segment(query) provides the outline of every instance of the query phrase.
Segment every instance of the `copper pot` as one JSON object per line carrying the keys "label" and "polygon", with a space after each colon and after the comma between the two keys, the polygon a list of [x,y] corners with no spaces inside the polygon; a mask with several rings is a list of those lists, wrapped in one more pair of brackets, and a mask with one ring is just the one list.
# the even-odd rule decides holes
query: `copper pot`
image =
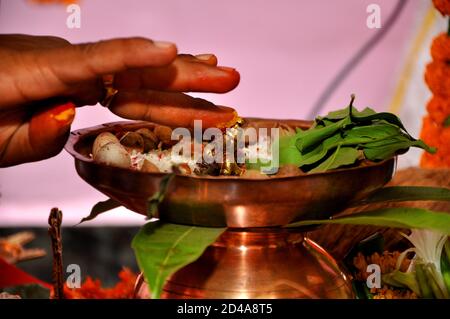
{"label": "copper pot", "polygon": [[[357,200],[384,186],[392,177],[395,166],[395,157],[379,163],[306,175],[258,180],[235,177],[220,178],[177,175],[171,182],[159,211],[159,218],[168,222],[192,225],[230,227],[215,244],[210,246],[198,260],[180,270],[169,279],[164,288],[163,298],[352,298],[353,294],[348,277],[340,270],[335,260],[320,247],[297,230],[292,232],[280,227],[296,220],[328,218],[340,212],[352,201]],[[77,172],[84,180],[97,189],[135,212],[146,214],[148,199],[159,187],[159,183],[164,174],[139,172],[95,163],[89,156],[94,138],[102,131],[133,130],[154,125],[146,122],[117,122],[72,132],[66,150],[74,156]],[[247,122],[256,127],[273,127],[279,125],[306,128],[311,122],[251,119]],[[136,285],[136,297],[148,297],[148,289],[142,276]]]}
{"label": "copper pot", "polygon": [[[285,229],[268,229],[244,230],[231,229],[224,233],[214,244],[210,246],[198,260],[175,273],[166,283],[163,291],[162,298],[302,298],[350,298],[354,297],[349,277],[341,270],[335,260],[324,250],[314,242],[304,237],[302,233],[289,231]],[[136,284],[135,294],[136,298],[149,298],[149,289],[144,279],[141,275]]]}

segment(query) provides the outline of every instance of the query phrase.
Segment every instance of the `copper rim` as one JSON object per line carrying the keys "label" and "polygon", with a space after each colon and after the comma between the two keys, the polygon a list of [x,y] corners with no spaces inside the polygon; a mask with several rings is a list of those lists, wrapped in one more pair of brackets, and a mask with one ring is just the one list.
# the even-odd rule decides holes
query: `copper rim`
{"label": "copper rim", "polygon": [[[298,176],[272,178],[268,179],[254,179],[235,177],[220,178],[212,177],[177,175],[171,183],[158,217],[169,222],[202,226],[217,227],[227,226],[241,228],[282,226],[297,220],[330,217],[344,209],[351,201],[359,199],[380,188],[391,179],[395,168],[395,157],[384,161],[369,165]],[[84,180],[97,189],[135,212],[146,214],[148,198],[159,189],[159,183],[165,173],[144,173],[95,163],[89,156],[93,138],[101,132],[119,130],[131,130],[155,125],[147,122],[114,122],[72,132],[65,148],[75,159],[75,165],[78,173]],[[266,123],[282,123],[298,127],[308,126],[308,121],[250,119]]]}

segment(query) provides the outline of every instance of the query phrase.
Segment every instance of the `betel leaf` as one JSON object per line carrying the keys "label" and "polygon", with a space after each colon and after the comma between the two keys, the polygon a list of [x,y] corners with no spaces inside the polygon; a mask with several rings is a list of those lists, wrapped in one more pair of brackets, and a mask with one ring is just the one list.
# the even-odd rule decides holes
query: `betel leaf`
{"label": "betel leaf", "polygon": [[290,164],[299,165],[300,163],[301,158],[301,154],[298,150],[296,146],[297,135],[293,135],[295,136],[286,136],[280,137],[279,142],[279,163],[282,165]]}
{"label": "betel leaf", "polygon": [[387,123],[380,122],[369,125],[361,126],[356,126],[349,130],[344,133],[345,138],[350,140],[354,138],[357,143],[366,143],[379,140],[398,135],[400,132],[400,128],[394,125]]}
{"label": "betel leaf", "polygon": [[98,216],[99,215],[103,213],[116,208],[122,206],[120,203],[112,199],[106,199],[108,200],[97,202],[92,208],[90,214],[86,217],[82,218],[78,225],[86,221],[92,220]]}
{"label": "betel leaf", "polygon": [[401,134],[387,138],[372,142],[366,143],[364,146],[364,154],[366,158],[373,161],[386,159],[402,152],[408,151],[409,147],[415,146],[422,148],[431,153],[434,153],[437,149],[430,147],[420,140],[412,140],[404,134],[402,132]]}
{"label": "betel leaf", "polygon": [[412,138],[409,134],[401,121],[395,114],[386,112],[379,112],[381,113],[376,113],[371,115],[365,116],[357,116],[359,115],[352,116],[352,121],[357,123],[364,122],[369,122],[378,120],[382,120],[399,127],[400,128],[411,138]]}
{"label": "betel leaf", "polygon": [[[377,113],[369,107],[360,112],[353,106],[354,96],[353,94],[350,104],[347,108],[331,112],[327,116],[316,118],[314,125],[307,130],[297,130],[295,135],[286,137],[279,143],[280,165],[295,164],[305,172],[319,172],[357,163],[357,159],[376,161],[380,161],[405,152],[411,147],[419,147],[431,153],[435,152],[434,148],[427,146],[423,141],[412,138],[408,133],[398,117],[394,114],[385,112]],[[351,147],[354,151],[348,151]]]}
{"label": "betel leaf", "polygon": [[435,187],[415,186],[393,186],[391,187],[385,187],[378,190],[362,200],[352,204],[353,207],[363,205],[375,203],[395,202],[410,201],[450,201],[450,189],[446,188]]}
{"label": "betel leaf", "polygon": [[[319,120],[327,121],[334,121],[341,120],[349,115],[349,111],[347,106],[346,108],[330,112],[325,116],[324,117],[320,117],[316,118]],[[360,117],[361,118],[370,116],[376,113],[374,110],[368,107],[364,108],[362,111],[358,111],[355,107],[352,106],[352,116]]]}
{"label": "betel leaf", "polygon": [[312,147],[318,144],[325,139],[331,136],[347,125],[351,124],[351,121],[349,117],[347,117],[337,122],[327,126],[315,129],[314,128],[309,130],[303,131],[302,134],[299,134],[296,144],[297,147],[300,152],[303,152]]}
{"label": "betel leaf", "polygon": [[374,125],[359,127],[355,127],[350,130],[345,132],[342,134],[335,134],[325,140],[314,149],[300,156],[299,166],[310,165],[319,161],[326,156],[329,151],[339,146],[354,146],[356,147],[369,142],[373,142],[379,140],[392,136],[399,133],[399,128],[389,124],[377,124],[379,125]]}
{"label": "betel leaf", "polygon": [[160,298],[165,281],[178,270],[198,259],[203,253],[208,246],[215,242],[218,237],[227,229],[225,228],[212,228],[171,224],[158,221],[148,223],[142,227],[132,241],[132,245],[140,268],[143,272],[150,289],[151,294],[151,298]]}
{"label": "betel leaf", "polygon": [[324,161],[316,167],[309,171],[311,173],[323,172],[328,170],[337,168],[343,166],[354,164],[361,156],[361,152],[354,148],[350,147],[344,147],[338,146],[334,152]]}
{"label": "betel leaf", "polygon": [[299,221],[286,226],[287,228],[324,224],[343,224],[364,225],[368,225],[386,227],[412,229],[428,229],[438,231],[450,235],[450,214],[445,212],[438,212],[420,208],[411,208],[402,207],[398,208],[388,208],[356,213],[347,216],[339,217],[334,219],[312,220]]}
{"label": "betel leaf", "polygon": [[[300,167],[306,165],[310,165],[320,161],[326,156],[329,151],[337,147],[343,143],[343,137],[339,134],[335,134],[325,140],[315,148],[309,152],[299,155],[300,159],[298,163]],[[299,153],[297,149],[297,153]]]}

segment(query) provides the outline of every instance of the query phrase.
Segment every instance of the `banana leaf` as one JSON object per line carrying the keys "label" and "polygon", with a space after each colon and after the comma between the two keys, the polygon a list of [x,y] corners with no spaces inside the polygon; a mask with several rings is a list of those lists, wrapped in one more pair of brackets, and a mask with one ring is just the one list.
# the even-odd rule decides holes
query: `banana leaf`
{"label": "banana leaf", "polygon": [[365,225],[369,225],[387,227],[409,229],[427,229],[439,231],[439,232],[450,235],[450,214],[445,212],[438,212],[420,208],[408,208],[402,207],[400,208],[388,208],[361,212],[346,216],[340,217],[334,219],[312,220],[299,221],[285,226],[289,228],[323,224],[342,224]]}
{"label": "banana leaf", "polygon": [[387,202],[417,201],[450,201],[450,189],[446,188],[437,187],[415,186],[394,186],[390,187],[385,187],[378,190],[373,193],[364,199],[357,202],[352,203],[351,207],[374,203]]}

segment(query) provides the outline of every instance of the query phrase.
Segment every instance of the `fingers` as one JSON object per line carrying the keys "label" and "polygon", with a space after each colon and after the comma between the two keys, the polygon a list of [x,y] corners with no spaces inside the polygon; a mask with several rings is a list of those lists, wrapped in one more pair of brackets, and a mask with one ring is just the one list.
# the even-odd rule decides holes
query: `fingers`
{"label": "fingers", "polygon": [[224,127],[236,121],[237,115],[234,109],[222,106],[217,106],[212,103],[202,99],[192,97],[188,95],[180,93],[152,91],[153,90],[141,90],[137,91],[121,91],[116,95],[110,108],[112,112],[121,117],[136,120],[142,120],[154,122],[163,125],[167,125],[173,127],[183,127],[192,128],[194,125],[194,120],[202,120],[202,128],[213,127]]}
{"label": "fingers", "polygon": [[166,91],[191,92],[205,92],[222,93],[227,92],[235,88],[238,84],[240,80],[240,75],[235,69],[226,67],[217,67],[217,58],[213,55],[208,54],[195,56],[182,54],[178,56],[176,60],[171,64],[163,67],[156,67],[137,70],[129,70],[115,75],[114,86],[119,90],[124,89],[128,90],[147,89]]}
{"label": "fingers", "polygon": [[193,56],[195,55],[187,54],[179,54],[177,58],[180,59],[190,62],[203,63],[213,66],[217,66],[218,62],[217,57],[213,54],[200,54]]}
{"label": "fingers", "polygon": [[28,117],[25,109],[9,116],[2,117],[0,135],[0,167],[15,165],[23,163],[45,159],[54,156],[60,152],[64,146],[70,131],[70,126],[73,120],[75,113],[75,105],[71,103],[61,105],[57,105],[44,109],[39,112],[32,115],[31,120],[27,121]]}
{"label": "fingers", "polygon": [[127,39],[117,39],[85,44],[61,46],[52,48],[38,49],[19,53],[15,51],[7,51],[0,55],[0,67],[2,78],[0,82],[0,91],[9,93],[0,97],[0,107],[7,107],[49,98],[57,96],[67,96],[68,92],[72,92],[74,86],[88,81],[92,81],[105,74],[112,74],[131,68],[160,67],[170,64],[177,57],[177,50],[174,44],[159,42],[154,42],[150,40],[141,38],[131,38]]}
{"label": "fingers", "polygon": [[66,46],[70,45],[70,42],[62,38],[57,37],[53,36],[41,36],[18,34],[2,34],[0,37],[0,46],[3,48],[8,48],[16,51],[27,50],[32,50],[37,48],[44,49],[48,49]]}
{"label": "fingers", "polygon": [[200,55],[195,55],[195,58],[200,61],[207,64],[214,66],[217,66],[218,62],[217,57],[213,54],[198,54]]}
{"label": "fingers", "polygon": [[116,39],[84,44],[75,45],[45,52],[42,57],[44,64],[52,65],[52,69],[60,78],[66,82],[78,82],[88,80],[103,75],[116,73],[130,68],[157,67],[168,65],[176,58],[177,50],[174,44],[166,42],[154,42],[150,40],[142,38],[129,38],[127,39]]}

